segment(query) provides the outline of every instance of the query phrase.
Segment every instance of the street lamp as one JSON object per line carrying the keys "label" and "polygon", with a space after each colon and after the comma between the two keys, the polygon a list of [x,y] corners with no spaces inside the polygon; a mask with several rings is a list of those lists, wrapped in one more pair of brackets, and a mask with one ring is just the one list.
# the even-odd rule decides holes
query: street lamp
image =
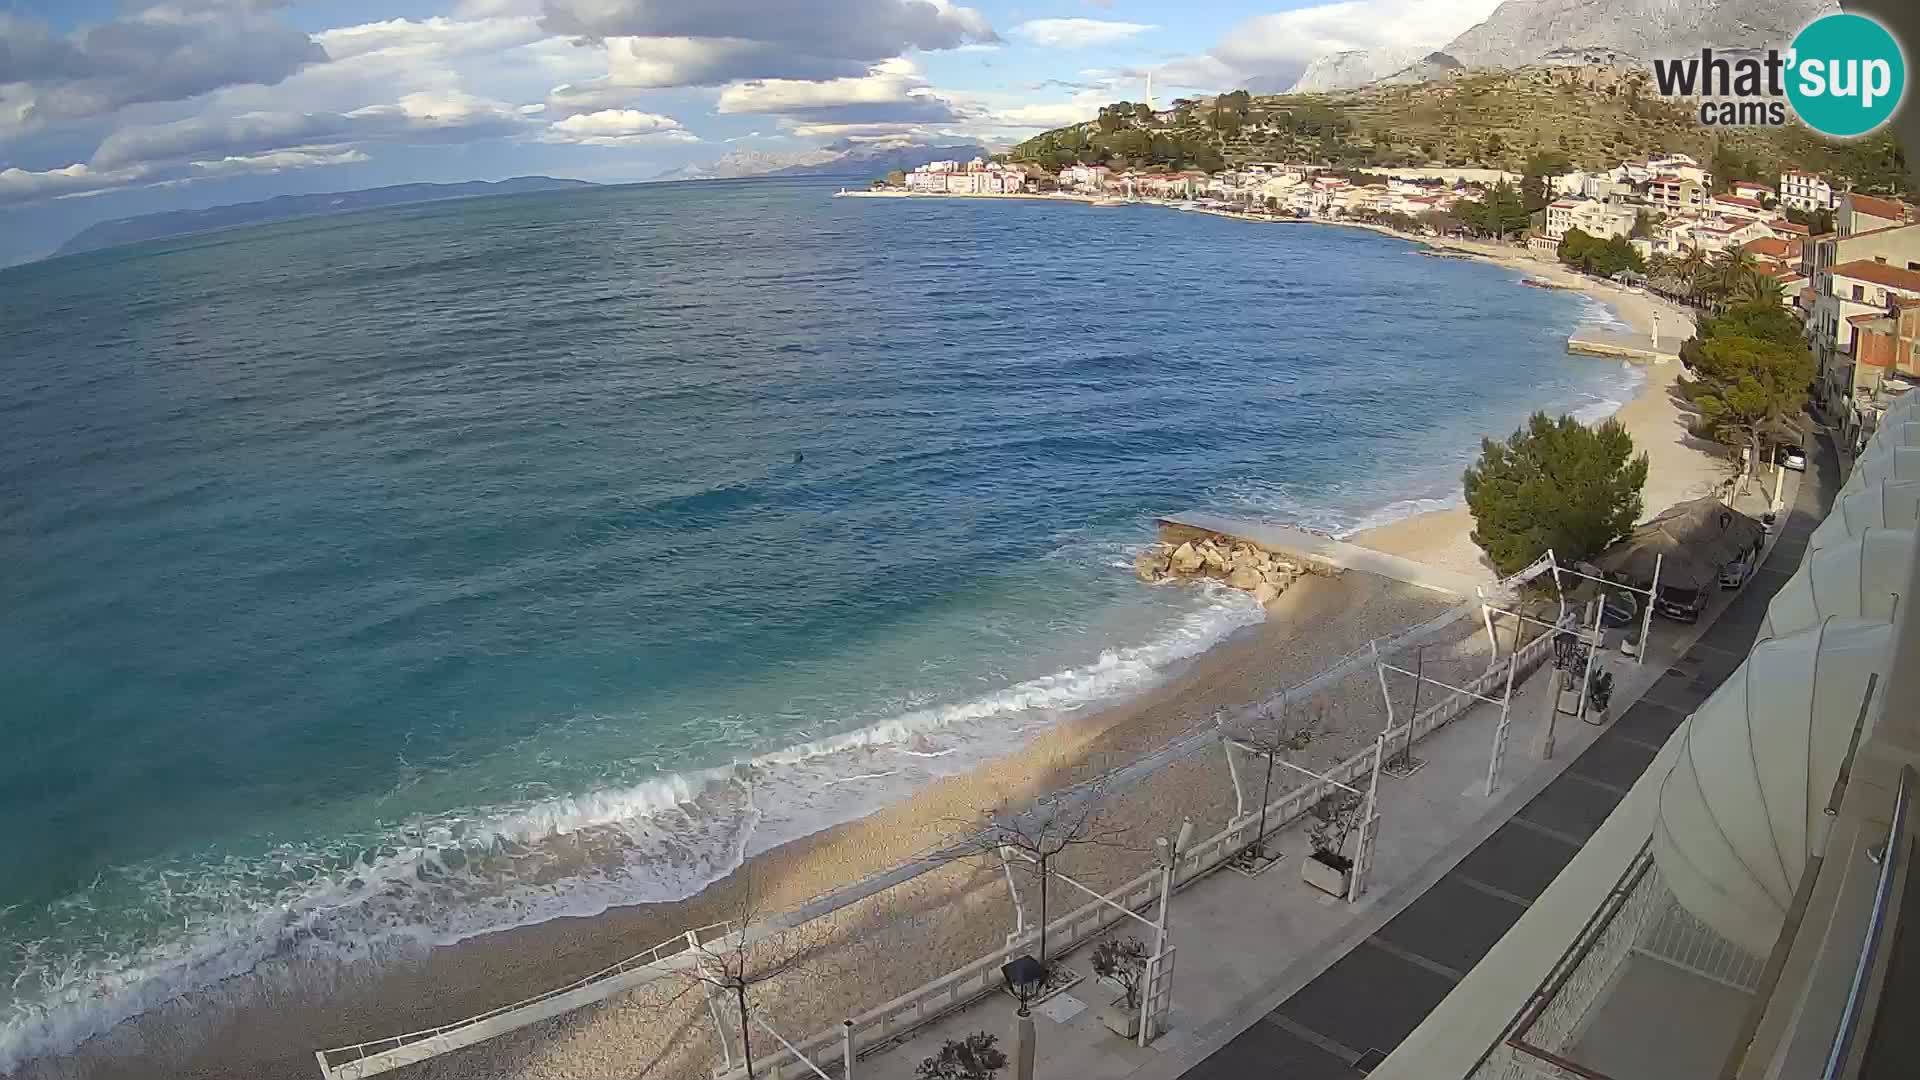
{"label": "street lamp", "polygon": [[1024,954],[1002,966],[1001,973],[1009,991],[1019,1001],[1019,1015],[1029,1015],[1029,1006],[1032,1000],[1037,997],[1045,982],[1045,971],[1043,965],[1030,954]]}
{"label": "street lamp", "polygon": [[1032,1080],[1035,1060],[1035,1026],[1029,1010],[1030,1003],[1043,989],[1046,978],[1045,966],[1030,954],[1024,954],[1002,966],[1001,973],[1008,989],[1019,1003],[1014,1022],[1012,1063],[1014,1080]]}

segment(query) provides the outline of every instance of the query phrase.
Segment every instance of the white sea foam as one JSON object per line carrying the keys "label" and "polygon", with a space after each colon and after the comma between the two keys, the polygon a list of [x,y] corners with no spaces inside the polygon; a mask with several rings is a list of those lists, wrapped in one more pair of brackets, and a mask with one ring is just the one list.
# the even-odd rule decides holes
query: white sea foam
{"label": "white sea foam", "polygon": [[[613,906],[684,899],[731,872],[753,854],[898,802],[931,781],[1007,753],[1060,716],[1147,689],[1193,656],[1262,617],[1258,606],[1240,592],[1209,586],[1205,603],[1147,644],[1107,650],[1091,663],[1031,679],[970,701],[908,712],[866,728],[768,753],[736,765],[494,809],[413,821],[375,840],[333,849],[284,846],[256,864],[226,861],[195,872],[155,866],[130,872],[127,882],[146,891],[148,902],[180,913],[179,932],[129,948],[108,948],[87,956],[43,956],[44,945],[23,942],[12,1013],[0,1019],[0,1072],[44,1055],[63,1053],[127,1018],[237,975],[254,972],[271,980],[299,962],[345,961],[451,943],[505,928],[603,912]],[[77,909],[93,902],[85,893],[66,902]]]}

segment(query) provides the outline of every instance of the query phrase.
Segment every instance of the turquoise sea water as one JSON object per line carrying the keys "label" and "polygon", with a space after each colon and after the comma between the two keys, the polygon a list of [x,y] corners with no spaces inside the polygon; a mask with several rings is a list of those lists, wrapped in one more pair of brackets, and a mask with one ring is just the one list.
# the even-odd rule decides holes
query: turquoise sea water
{"label": "turquoise sea water", "polygon": [[1014,744],[1032,728],[1146,686],[1258,614],[1240,594],[1138,585],[1128,567],[1156,512],[1202,507],[1343,531],[1450,501],[1483,432],[1507,432],[1537,403],[1596,416],[1628,398],[1637,378],[1619,365],[1565,356],[1564,336],[1602,309],[1488,265],[1421,257],[1403,241],[1317,225],[1263,226],[1151,208],[923,200],[835,200],[816,182],[644,186],[406,208],[145,245],[0,271],[0,746],[0,1071],[221,976],[299,952],[355,954],[383,941],[442,942],[529,921],[690,894],[753,852],[872,810]]}

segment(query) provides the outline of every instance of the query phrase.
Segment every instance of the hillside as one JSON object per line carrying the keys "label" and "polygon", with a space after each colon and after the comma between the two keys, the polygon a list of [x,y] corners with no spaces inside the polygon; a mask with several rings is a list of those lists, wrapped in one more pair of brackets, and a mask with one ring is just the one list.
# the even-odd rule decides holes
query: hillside
{"label": "hillside", "polygon": [[81,231],[60,247],[54,255],[74,254],[149,240],[187,235],[240,226],[399,205],[494,195],[591,187],[590,182],[531,175],[494,182],[479,181],[445,184],[416,183],[352,191],[279,196],[271,199],[192,210],[162,212],[98,223]]}
{"label": "hillside", "polygon": [[1014,147],[1008,157],[1055,166],[1078,160],[1126,165],[1214,168],[1254,161],[1286,161],[1347,167],[1494,167],[1521,172],[1534,152],[1563,152],[1574,166],[1609,167],[1624,159],[1666,152],[1685,153],[1742,173],[1774,178],[1784,164],[1851,178],[1862,189],[1906,191],[1911,181],[1890,134],[1846,143],[1826,141],[1798,125],[1716,131],[1701,126],[1691,108],[1653,96],[1642,71],[1606,66],[1553,66],[1498,73],[1471,73],[1417,85],[1378,85],[1342,94],[1269,96],[1225,95],[1218,99],[1175,102],[1173,108],[1150,114],[1131,102],[1106,108],[1099,120],[1043,133]]}

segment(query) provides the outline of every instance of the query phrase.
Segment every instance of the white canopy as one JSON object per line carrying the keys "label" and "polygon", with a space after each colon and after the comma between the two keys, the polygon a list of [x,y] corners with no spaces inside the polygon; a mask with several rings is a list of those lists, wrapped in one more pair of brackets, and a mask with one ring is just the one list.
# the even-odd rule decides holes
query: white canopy
{"label": "white canopy", "polygon": [[1829,514],[1809,536],[1808,551],[1813,552],[1840,543],[1868,528],[1912,529],[1920,526],[1920,480],[1902,481],[1881,481],[1840,497]]}
{"label": "white canopy", "polygon": [[1727,938],[1760,957],[1770,952],[1813,844],[1819,841],[1824,809],[1849,743],[1869,675],[1885,666],[1892,630],[1891,623],[1831,618],[1811,628],[1758,643],[1747,660],[1688,721],[1672,744],[1672,765],[1661,786],[1652,850],[1665,880],[1682,906]]}
{"label": "white canopy", "polygon": [[1920,480],[1920,447],[1892,447],[1883,445],[1876,448],[1872,447],[1856,461],[1853,470],[1841,491],[1842,495],[1862,490],[1881,481],[1903,481]]}
{"label": "white canopy", "polygon": [[1907,571],[1914,556],[1914,531],[1870,528],[1847,540],[1809,554],[1771,602],[1759,635],[1762,639],[1778,637],[1818,625],[1823,619],[1833,616],[1874,620],[1892,620],[1897,594],[1906,588]]}

